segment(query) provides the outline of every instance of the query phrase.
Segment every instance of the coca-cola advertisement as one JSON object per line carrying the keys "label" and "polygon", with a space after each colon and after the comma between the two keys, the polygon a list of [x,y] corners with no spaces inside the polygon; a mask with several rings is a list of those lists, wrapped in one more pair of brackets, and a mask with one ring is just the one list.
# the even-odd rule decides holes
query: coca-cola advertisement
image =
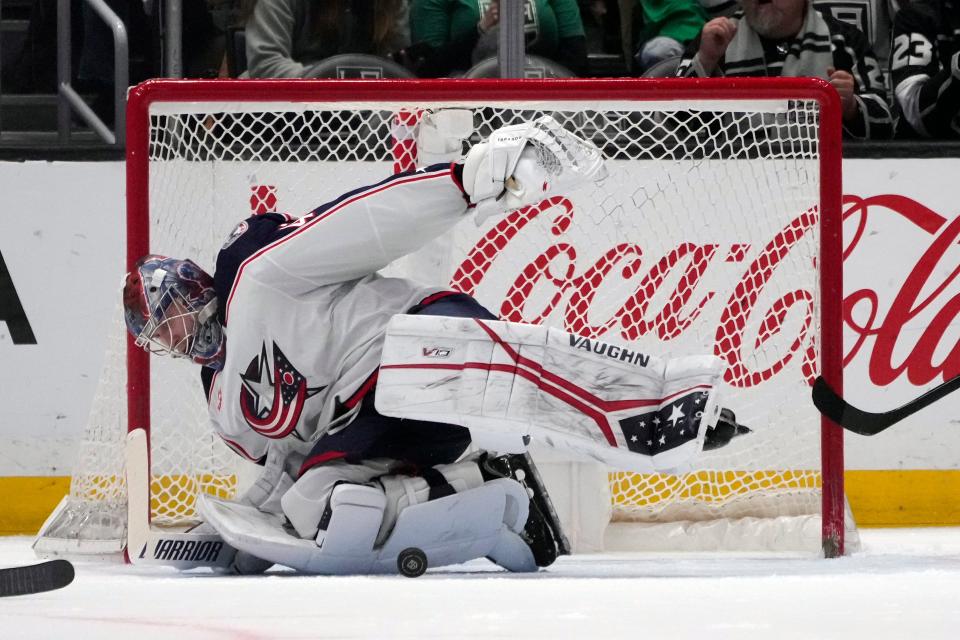
{"label": "coca-cola advertisement", "polygon": [[[847,161],[844,166],[844,366],[845,396],[859,407],[873,411],[884,411],[906,403],[927,390],[960,373],[960,244],[960,190],[945,177],[960,175],[960,161],[953,159],[913,159],[897,161]],[[960,393],[946,397],[874,438],[847,436],[846,460],[848,468],[871,469],[910,469],[957,468],[960,433],[955,427],[960,407]]]}
{"label": "coca-cola advertisement", "polygon": [[[513,218],[461,223],[455,252],[444,238],[394,266],[398,271],[432,283],[442,274],[446,283],[474,293],[507,320],[551,323],[573,333],[679,352],[708,349],[725,358],[729,388],[749,396],[744,420],[767,405],[787,418],[780,429],[790,429],[789,415],[811,408],[791,406],[774,386],[779,377],[810,381],[817,309],[808,274],[817,269],[817,252],[809,238],[816,216],[816,194],[792,187],[778,194],[745,173],[731,175],[719,166],[697,166],[680,183],[667,181],[654,165],[641,163],[644,180],[616,172],[600,190],[559,196]],[[943,177],[960,174],[960,161],[947,159],[850,160],[844,163],[844,321],[845,397],[864,409],[880,411],[902,404],[960,371],[957,271],[960,187]],[[122,226],[90,233],[88,220],[123,219],[122,164],[21,166],[16,184],[37,184],[28,202],[18,203],[13,189],[11,207],[50,213],[8,219],[9,237],[27,240],[0,246],[11,281],[37,344],[15,345],[3,323],[4,388],[27,405],[58,404],[49,415],[16,410],[6,423],[23,425],[23,439],[45,437],[64,443],[61,452],[82,432],[107,346],[107,331],[116,307],[115,284],[123,259]],[[194,256],[206,266],[237,220],[266,206],[298,214],[349,185],[380,179],[393,170],[388,163],[341,163],[316,169],[261,166],[256,173],[193,165],[193,175],[219,188],[197,217],[209,217],[209,223],[172,237],[157,236],[156,250]],[[952,425],[960,405],[960,394],[946,398],[876,437],[846,436],[848,469],[956,468],[960,431]],[[82,173],[87,193],[114,194],[105,213],[104,197],[89,202],[41,187],[53,180],[69,184],[71,171]],[[51,466],[25,447],[14,472],[41,474]],[[798,163],[777,172],[789,187],[810,168]],[[55,299],[49,295],[48,279],[86,283],[90,286],[65,288]],[[86,310],[74,317],[71,332],[62,331],[63,308]],[[46,379],[44,390],[22,381]],[[71,257],[62,262],[50,250]]]}

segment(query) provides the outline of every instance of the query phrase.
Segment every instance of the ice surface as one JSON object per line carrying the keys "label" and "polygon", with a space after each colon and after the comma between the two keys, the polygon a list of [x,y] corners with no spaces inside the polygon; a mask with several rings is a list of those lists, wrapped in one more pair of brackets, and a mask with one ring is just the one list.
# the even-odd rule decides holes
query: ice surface
{"label": "ice surface", "polygon": [[[182,574],[162,568],[147,569],[121,565],[78,564],[75,583],[57,592],[0,599],[0,639],[28,638],[149,640],[331,638],[474,638],[488,640],[526,640],[531,638],[730,639],[786,640],[794,638],[859,640],[960,638],[960,528],[869,530],[861,531],[863,552],[836,561],[797,555],[782,556],[731,554],[638,555],[630,554],[568,556],[537,575],[511,575],[484,561],[429,572],[417,580],[398,577],[309,577],[278,570],[258,577],[217,576],[207,573]],[[0,538],[0,567],[36,563],[26,537]]]}

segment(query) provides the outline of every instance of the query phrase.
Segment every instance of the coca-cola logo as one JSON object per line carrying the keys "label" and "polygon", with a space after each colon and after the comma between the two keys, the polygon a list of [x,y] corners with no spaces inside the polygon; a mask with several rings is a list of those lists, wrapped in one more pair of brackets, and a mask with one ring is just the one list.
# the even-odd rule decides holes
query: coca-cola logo
{"label": "coca-cola logo", "polygon": [[[722,302],[721,311],[713,320],[712,351],[727,362],[726,382],[736,386],[753,387],[776,376],[794,361],[809,382],[814,378],[813,291],[800,286],[771,295],[766,288],[787,257],[818,221],[815,210],[800,213],[761,247],[739,242],[680,242],[661,255],[648,255],[640,244],[620,241],[602,249],[598,258],[583,258],[597,251],[576,246],[565,237],[576,216],[574,204],[565,196],[555,196],[504,217],[472,245],[449,282],[455,288],[475,296],[500,265],[497,278],[508,282],[495,300],[481,299],[505,320],[540,323],[552,314],[566,331],[590,338],[605,336],[632,343],[647,335],[666,342],[683,336],[700,318],[708,304]],[[867,358],[869,379],[873,385],[886,386],[905,376],[916,387],[960,374],[960,346],[951,330],[960,311],[960,272],[954,247],[960,239],[960,218],[950,220],[913,199],[895,193],[865,197],[843,196],[844,264],[860,265],[876,258],[865,246],[875,220],[905,224],[913,233],[896,232],[904,248],[927,247],[887,257],[898,273],[882,282],[862,286],[847,275],[842,309],[845,332],[844,366],[858,358]],[[548,233],[553,242],[530,259],[517,260],[515,249],[530,223],[540,218],[549,220]],[[629,294],[616,301],[616,310],[597,319],[596,309],[604,283],[616,278],[636,281]],[[706,268],[721,261],[741,268],[740,276],[724,289],[711,289],[701,281]],[[275,207],[276,187],[257,185],[251,187],[251,208],[256,212]],[[777,357],[760,365],[754,355],[777,339]],[[751,320],[759,321],[760,330],[746,334]],[[531,302],[533,289],[540,291],[535,303]]]}
{"label": "coca-cola logo", "polygon": [[865,242],[872,219],[882,216],[899,216],[915,233],[899,233],[896,239],[905,255],[917,248],[927,246],[900,282],[895,282],[896,292],[885,301],[873,286],[851,290],[847,287],[843,308],[845,326],[855,337],[845,345],[845,365],[867,349],[869,379],[876,386],[886,386],[905,374],[911,384],[921,386],[938,379],[946,380],[960,373],[960,343],[948,333],[960,310],[960,294],[955,293],[960,272],[956,247],[960,233],[960,217],[949,220],[922,204],[905,196],[888,194],[864,198],[844,196],[845,239],[844,262],[848,262]]}
{"label": "coca-cola logo", "polygon": [[[509,285],[492,309],[505,320],[536,323],[560,316],[564,330],[590,338],[608,334],[630,343],[650,334],[664,343],[684,334],[714,298],[725,301],[715,322],[712,351],[727,362],[725,381],[737,387],[754,387],[774,377],[796,358],[807,381],[815,377],[814,292],[808,287],[789,287],[772,291],[765,290],[790,254],[818,222],[815,208],[801,213],[761,247],[743,243],[680,243],[659,256],[648,256],[641,245],[624,241],[605,249],[591,264],[581,264],[580,251],[565,237],[576,215],[572,201],[557,195],[504,217],[477,241],[451,277],[451,285],[474,296],[501,260],[513,270],[505,277]],[[857,338],[846,346],[845,365],[871,343],[869,371],[872,383],[885,386],[904,373],[915,386],[960,373],[960,345],[953,346],[948,355],[937,357],[946,332],[960,310],[960,295],[941,300],[960,270],[958,265],[940,282],[932,283],[931,278],[960,233],[960,218],[951,222],[912,199],[895,194],[865,198],[846,196],[843,201],[846,240],[844,250],[845,262],[863,239],[871,211],[901,216],[930,238],[930,246],[908,273],[889,307],[883,310],[876,290],[862,287],[845,295],[843,319]],[[598,321],[590,312],[599,290],[611,277],[638,282],[613,313]],[[518,261],[514,254],[526,227],[540,215],[550,218],[549,232],[556,240],[531,258]],[[717,260],[740,265],[740,276],[721,291],[703,283],[704,272]],[[917,314],[939,306],[939,310],[919,336],[902,330]],[[775,343],[775,357],[758,359],[753,355]],[[916,340],[908,356],[895,359],[907,340]],[[661,290],[669,280],[675,289],[667,294]],[[530,302],[533,290],[540,291],[536,305]],[[666,302],[653,307],[650,302],[653,298]],[[749,324],[760,328],[748,334]]]}
{"label": "coca-cola logo", "polygon": [[[726,381],[737,387],[753,387],[773,377],[798,356],[805,376],[811,379],[816,374],[812,364],[816,354],[812,336],[814,297],[811,290],[789,289],[761,302],[763,291],[790,252],[817,222],[816,210],[803,212],[759,249],[743,243],[703,243],[681,242],[661,256],[647,256],[641,244],[621,242],[605,250],[597,260],[578,273],[578,248],[562,237],[572,224],[576,213],[572,202],[564,196],[555,196],[504,217],[478,241],[451,277],[451,285],[473,296],[498,259],[511,263],[512,244],[523,235],[524,228],[540,215],[551,216],[550,233],[559,239],[519,268],[496,310],[502,318],[509,321],[539,323],[560,312],[564,330],[590,338],[610,333],[629,343],[651,333],[661,342],[678,338],[696,322],[708,303],[718,295],[726,298],[715,324],[713,352],[727,362]],[[591,308],[604,281],[613,277],[638,281],[616,310],[602,321],[592,320]],[[704,273],[717,261],[739,265],[740,280],[727,290],[712,289],[703,283]],[[761,365],[750,353],[761,350],[776,337],[778,357],[765,359]],[[545,287],[553,292],[535,309],[528,303],[533,289]],[[803,321],[793,323],[795,335],[782,336],[787,315],[800,313]],[[746,328],[755,313],[762,313],[758,332],[748,342]],[[669,280],[675,288],[668,294],[661,290]],[[649,302],[655,298],[666,301],[655,309]]]}

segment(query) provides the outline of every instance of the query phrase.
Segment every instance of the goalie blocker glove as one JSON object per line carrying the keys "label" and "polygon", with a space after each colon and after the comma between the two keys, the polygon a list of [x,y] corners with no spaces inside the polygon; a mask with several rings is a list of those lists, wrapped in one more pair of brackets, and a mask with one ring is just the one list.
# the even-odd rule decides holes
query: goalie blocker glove
{"label": "goalie blocker glove", "polygon": [[506,212],[538,202],[551,194],[568,190],[590,181],[602,180],[607,174],[602,153],[592,142],[583,139],[566,130],[550,116],[544,116],[532,122],[502,127],[489,136],[488,140],[471,148],[464,161],[463,185],[472,203],[478,205],[478,218],[482,219],[493,212]]}
{"label": "goalie blocker glove", "polygon": [[719,419],[715,427],[707,431],[704,443],[703,450],[707,451],[721,448],[727,445],[733,438],[747,434],[752,433],[752,430],[744,425],[739,424],[733,411],[727,408],[721,408]]}

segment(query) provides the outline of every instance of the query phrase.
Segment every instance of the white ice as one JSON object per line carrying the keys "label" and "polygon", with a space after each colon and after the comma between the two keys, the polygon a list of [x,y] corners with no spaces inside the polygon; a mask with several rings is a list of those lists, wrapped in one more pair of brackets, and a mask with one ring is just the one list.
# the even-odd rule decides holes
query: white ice
{"label": "white ice", "polygon": [[[861,531],[863,551],[837,561],[808,556],[708,555],[585,555],[564,558],[537,575],[510,575],[483,561],[431,571],[417,580],[398,577],[307,577],[280,570],[258,577],[215,576],[208,573],[181,574],[164,568],[146,569],[120,565],[76,564],[77,577],[71,586],[45,594],[0,598],[0,639],[28,638],[149,640],[331,638],[462,638],[490,640],[579,638],[788,640],[793,638],[857,640],[916,640],[960,638],[960,528],[869,530]],[[36,562],[26,537],[0,538],[0,568]]]}

